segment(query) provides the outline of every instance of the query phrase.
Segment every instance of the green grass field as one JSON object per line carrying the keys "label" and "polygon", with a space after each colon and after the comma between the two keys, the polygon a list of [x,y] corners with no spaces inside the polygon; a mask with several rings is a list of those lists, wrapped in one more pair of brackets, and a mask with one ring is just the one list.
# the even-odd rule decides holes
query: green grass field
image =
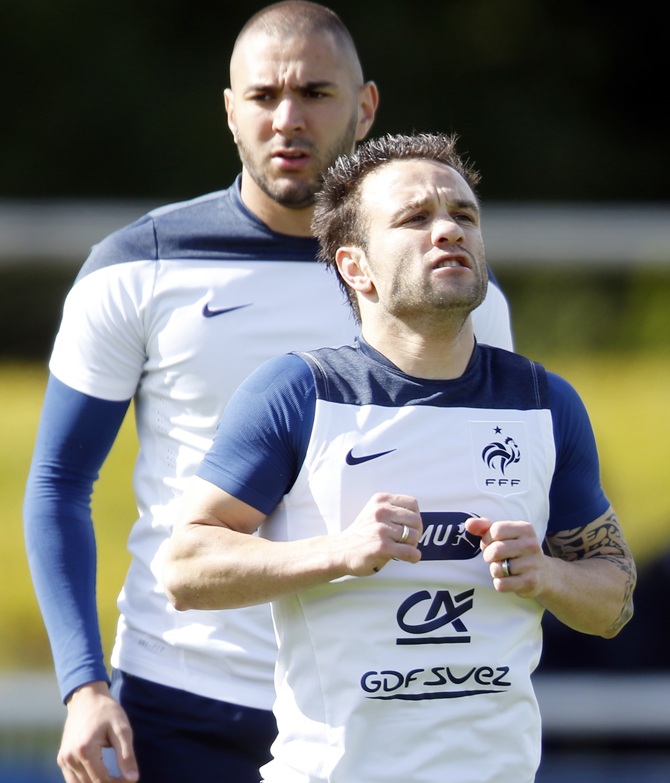
{"label": "green grass field", "polygon": [[[562,374],[577,387],[589,409],[598,440],[605,488],[619,515],[639,566],[670,545],[670,494],[666,494],[670,456],[670,419],[667,409],[670,380],[670,359],[664,356],[580,355],[541,357],[546,366]],[[0,669],[51,668],[50,652],[31,585],[24,549],[21,516],[22,497],[46,378],[44,366],[8,364],[0,366],[0,409],[2,438],[0,442],[0,492],[6,513],[5,544],[0,550],[0,567],[5,588],[0,610]],[[105,649],[110,651],[116,622],[115,602],[129,559],[124,545],[136,513],[130,485],[136,442],[130,416],[97,483],[94,499],[99,565],[98,598]]]}

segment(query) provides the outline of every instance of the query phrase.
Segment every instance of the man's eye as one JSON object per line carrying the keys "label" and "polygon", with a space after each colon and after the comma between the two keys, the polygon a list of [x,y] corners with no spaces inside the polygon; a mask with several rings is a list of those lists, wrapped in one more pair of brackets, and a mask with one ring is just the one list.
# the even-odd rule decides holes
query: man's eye
{"label": "man's eye", "polygon": [[459,222],[471,224],[475,224],[476,222],[474,216],[468,213],[457,213],[452,217]]}
{"label": "man's eye", "polygon": [[424,222],[426,218],[425,214],[421,213],[417,213],[408,216],[402,221],[403,225],[416,224]]}

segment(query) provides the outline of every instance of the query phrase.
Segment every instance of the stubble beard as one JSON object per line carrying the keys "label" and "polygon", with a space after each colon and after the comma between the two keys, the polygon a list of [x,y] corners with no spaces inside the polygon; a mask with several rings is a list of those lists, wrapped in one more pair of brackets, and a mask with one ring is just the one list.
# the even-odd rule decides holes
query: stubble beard
{"label": "stubble beard", "polygon": [[440,293],[415,290],[414,294],[401,293],[402,287],[395,289],[399,296],[392,296],[391,312],[402,321],[408,318],[416,319],[425,325],[448,327],[460,324],[478,307],[482,304],[485,298],[488,286],[488,274],[480,272],[477,276],[477,280],[472,282],[466,289]]}
{"label": "stubble beard", "polygon": [[342,155],[350,155],[354,147],[358,122],[357,112],[354,112],[342,136],[328,149],[321,153],[310,142],[302,142],[299,148],[308,150],[312,156],[312,160],[317,162],[319,173],[307,180],[301,175],[283,174],[276,179],[268,176],[268,167],[258,160],[242,138],[237,139],[238,154],[245,169],[260,190],[275,202],[290,209],[300,210],[314,205],[316,193],[320,190],[323,176],[328,168]]}

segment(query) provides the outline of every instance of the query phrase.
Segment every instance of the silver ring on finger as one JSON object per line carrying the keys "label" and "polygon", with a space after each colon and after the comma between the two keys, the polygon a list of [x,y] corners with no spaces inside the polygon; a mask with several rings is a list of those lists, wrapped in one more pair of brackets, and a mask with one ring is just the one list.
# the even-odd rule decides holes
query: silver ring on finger
{"label": "silver ring on finger", "polygon": [[403,529],[402,534],[398,542],[399,543],[403,544],[407,542],[409,535],[409,528],[407,525],[403,525]]}
{"label": "silver ring on finger", "polygon": [[509,559],[506,559],[501,562],[502,568],[502,576],[505,578],[509,577],[513,575],[510,568],[510,563]]}

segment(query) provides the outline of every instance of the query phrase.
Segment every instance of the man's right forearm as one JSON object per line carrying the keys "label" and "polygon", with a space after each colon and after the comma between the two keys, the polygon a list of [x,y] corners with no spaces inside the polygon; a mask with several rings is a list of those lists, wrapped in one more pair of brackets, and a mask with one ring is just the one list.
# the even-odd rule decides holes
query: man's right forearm
{"label": "man's right forearm", "polygon": [[90,505],[93,484],[123,420],[128,404],[94,399],[69,388],[52,377],[48,386],[24,501],[24,525],[27,553],[34,585],[51,645],[60,689],[64,699],[76,688],[90,681],[107,681],[98,622],[96,599],[96,550]]}
{"label": "man's right forearm", "polygon": [[374,494],[352,523],[336,534],[322,535],[283,542],[271,541],[252,535],[265,516],[207,481],[194,477],[185,491],[169,545],[164,552],[162,581],[171,602],[179,610],[196,609],[207,610],[228,609],[267,602],[314,587],[345,576],[372,576],[394,558],[417,563],[421,556],[416,548],[422,529],[421,518],[416,500],[410,496],[382,493]]}
{"label": "man's right forearm", "polygon": [[80,508],[70,506],[70,515],[65,523],[60,517],[68,512],[67,504],[39,502],[40,494],[27,500],[27,507],[39,506],[39,513],[27,513],[26,518],[26,544],[35,590],[51,645],[61,696],[65,699],[78,687],[85,683],[98,680],[107,680],[100,637],[95,596],[95,546],[91,525],[81,518]]}

